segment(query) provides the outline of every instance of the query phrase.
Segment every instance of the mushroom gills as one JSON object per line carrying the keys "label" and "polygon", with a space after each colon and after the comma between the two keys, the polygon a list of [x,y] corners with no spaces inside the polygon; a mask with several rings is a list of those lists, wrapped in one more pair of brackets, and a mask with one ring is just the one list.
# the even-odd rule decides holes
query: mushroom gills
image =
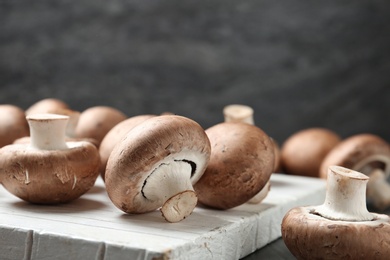
{"label": "mushroom gills", "polygon": [[162,163],[152,171],[150,175],[146,178],[143,184],[141,191],[143,197],[148,200],[154,201],[159,200],[163,203],[171,197],[185,190],[193,190],[191,182],[191,178],[195,172],[193,166],[195,163],[184,160],[175,160],[172,162],[168,162]]}
{"label": "mushroom gills", "polygon": [[144,181],[141,191],[143,197],[148,200],[158,202],[162,207],[160,209],[165,219],[170,222],[178,222],[191,214],[197,203],[197,197],[192,186],[191,179],[195,172],[196,164],[187,160],[174,160],[174,161],[163,163],[153,170],[151,174]]}

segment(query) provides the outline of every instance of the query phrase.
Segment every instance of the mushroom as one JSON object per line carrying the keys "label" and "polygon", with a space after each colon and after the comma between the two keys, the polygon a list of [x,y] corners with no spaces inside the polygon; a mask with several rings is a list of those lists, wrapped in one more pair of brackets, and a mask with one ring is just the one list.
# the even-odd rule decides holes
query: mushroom
{"label": "mushroom", "polygon": [[55,98],[47,98],[40,100],[35,103],[25,110],[26,115],[37,114],[48,113],[51,111],[61,109],[69,109],[69,106],[63,101],[59,99]]}
{"label": "mushroom", "polygon": [[[255,125],[253,116],[254,110],[250,107],[245,105],[237,104],[230,104],[232,105],[225,106],[223,110],[224,120],[226,122],[236,122],[247,123],[251,125]],[[268,194],[271,187],[271,183],[269,179],[268,181],[261,191],[251,198],[248,202],[252,204],[257,204],[261,202]],[[277,171],[280,167],[280,152],[278,144],[271,138],[270,138],[272,142],[274,150],[274,159],[275,157],[273,173]]]}
{"label": "mushroom", "polygon": [[285,215],[281,223],[282,238],[287,247],[296,258],[300,259],[387,259],[390,255],[390,217],[383,214],[372,213],[367,210],[365,198],[366,186],[369,178],[365,175],[359,172],[346,168],[332,165],[328,167],[327,188],[325,200],[322,205],[314,206],[296,207],[289,210]]}
{"label": "mushroom", "polygon": [[273,170],[274,164],[274,156],[273,145],[269,137],[263,130],[256,126],[246,123],[222,122],[207,129],[206,132],[209,138],[212,147],[209,165],[200,180],[196,183],[194,187],[199,199],[199,202],[207,206],[219,209],[227,209],[235,207],[246,202],[262,190],[269,180]]}
{"label": "mushroom", "polygon": [[162,115],[153,117],[139,124],[129,131],[113,149],[108,159],[105,176],[106,189],[109,197],[115,206],[126,213],[137,214],[149,212],[160,208],[163,216],[168,222],[178,222],[190,215],[197,204],[197,197],[192,186],[198,181],[206,168],[210,155],[210,143],[204,130],[199,124],[189,118],[173,115]]}
{"label": "mushroom", "polygon": [[13,144],[5,146],[0,149],[0,180],[2,184],[8,191],[21,199],[32,203],[45,204],[65,203],[73,200],[79,197],[90,189],[94,184],[99,172],[99,168],[100,160],[97,148],[91,143],[82,141],[74,142],[65,142],[65,130],[68,118],[67,116],[51,114],[33,114],[26,117],[30,127],[30,142],[22,144]]}
{"label": "mushroom", "polygon": [[15,140],[29,135],[29,129],[24,110],[14,105],[6,104],[2,104],[0,107],[0,147],[11,144]]}
{"label": "mushroom", "polygon": [[115,108],[107,106],[95,106],[87,109],[83,111],[80,115],[76,129],[76,137],[81,138],[91,138],[96,140],[100,144],[102,140],[109,130],[117,124],[127,118],[127,116],[119,110]]}
{"label": "mushroom", "polygon": [[313,128],[308,128],[297,132],[290,136],[283,144],[281,151],[281,156],[282,168],[287,174],[311,177],[320,177],[320,166],[322,161],[329,151],[335,147],[342,139],[334,131],[324,128],[319,128],[315,127]]}
{"label": "mushroom", "polygon": [[330,165],[339,165],[357,171],[364,173],[370,177],[367,187],[367,202],[379,210],[384,210],[390,206],[390,184],[387,182],[390,175],[390,147],[388,143],[380,137],[376,135],[364,133],[365,134],[356,134],[345,139],[331,150],[324,159],[321,165],[321,177],[326,179],[326,168]]}
{"label": "mushroom", "polygon": [[151,115],[145,114],[147,115],[140,115],[131,117],[124,120],[120,122],[116,125],[106,134],[101,143],[99,147],[99,151],[101,162],[100,167],[100,171],[104,180],[104,175],[108,159],[115,145],[133,128],[137,125],[146,120],[156,115]]}

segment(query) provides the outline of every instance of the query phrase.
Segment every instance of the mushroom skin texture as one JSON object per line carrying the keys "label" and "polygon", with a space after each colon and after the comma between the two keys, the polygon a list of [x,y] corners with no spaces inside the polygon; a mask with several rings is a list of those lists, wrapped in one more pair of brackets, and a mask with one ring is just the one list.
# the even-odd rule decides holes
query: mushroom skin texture
{"label": "mushroom skin texture", "polygon": [[77,138],[90,138],[95,139],[98,144],[100,144],[105,135],[117,124],[127,118],[125,114],[119,110],[115,108],[107,106],[95,106],[87,109],[81,112],[75,132]]}
{"label": "mushroom skin texture", "polygon": [[274,152],[272,142],[267,134],[260,128],[247,123],[223,122],[209,128],[205,131],[209,138],[212,147],[209,165],[200,180],[196,183],[194,187],[199,199],[199,202],[209,207],[220,209],[229,209],[240,205],[246,202],[262,190],[270,179],[274,165]]}
{"label": "mushroom skin texture", "polygon": [[65,130],[68,117],[66,116],[50,114],[34,114],[27,117],[30,127],[30,142],[27,143],[7,145],[0,149],[0,180],[5,189],[22,200],[33,203],[40,204],[56,204],[69,202],[79,197],[90,189],[94,184],[99,173],[100,158],[97,148],[89,142],[80,141],[74,142],[65,142]]}
{"label": "mushroom skin texture", "polygon": [[337,165],[352,169],[363,173],[369,176],[370,180],[367,186],[367,196],[368,202],[378,209],[383,210],[390,207],[390,184],[387,182],[390,175],[390,146],[385,140],[378,136],[372,134],[364,133],[362,134],[357,134],[345,139],[331,150],[324,159],[320,168],[320,177],[326,179],[327,177],[326,168],[332,165]]}
{"label": "mushroom skin texture", "polygon": [[36,114],[49,113],[54,110],[65,109],[69,109],[69,108],[68,104],[61,100],[56,98],[47,98],[40,100],[33,104],[28,108],[26,109],[25,114],[28,115]]}
{"label": "mushroom skin texture", "polygon": [[335,166],[329,166],[328,187],[324,204],[317,206],[296,207],[289,210],[283,218],[281,228],[283,241],[292,254],[298,259],[388,259],[390,254],[390,217],[386,215],[368,212],[366,207],[365,198],[365,191],[368,180],[367,176],[363,174],[343,167]]}
{"label": "mushroom skin texture", "polygon": [[308,128],[297,132],[290,136],[283,144],[281,150],[281,161],[283,170],[288,174],[310,177],[320,177],[320,166],[322,161],[329,151],[333,149],[341,140],[340,136],[328,129],[314,127],[316,128]]}
{"label": "mushroom skin texture", "polygon": [[178,222],[190,215],[197,204],[197,197],[192,186],[197,182],[206,169],[210,156],[210,143],[204,129],[196,122],[186,117],[173,115],[162,115],[150,118],[139,124],[129,131],[113,149],[108,159],[105,176],[106,189],[109,197],[115,206],[126,213],[137,214],[149,212],[160,208],[163,216],[168,222]]}
{"label": "mushroom skin texture", "polygon": [[0,105],[0,147],[13,143],[15,140],[29,135],[29,129],[24,110],[16,106],[8,104]]}
{"label": "mushroom skin texture", "polygon": [[128,132],[133,128],[144,121],[157,115],[151,115],[147,114],[145,115],[140,115],[131,117],[124,120],[120,122],[111,129],[105,136],[101,142],[99,147],[99,151],[101,162],[100,171],[104,180],[104,175],[108,159],[114,147],[126,134]]}

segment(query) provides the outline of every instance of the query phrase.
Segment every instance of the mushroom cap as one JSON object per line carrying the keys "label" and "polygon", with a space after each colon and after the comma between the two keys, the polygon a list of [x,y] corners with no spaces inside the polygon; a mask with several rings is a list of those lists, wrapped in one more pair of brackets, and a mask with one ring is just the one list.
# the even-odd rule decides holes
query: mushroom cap
{"label": "mushroom cap", "polygon": [[312,213],[312,207],[296,207],[287,212],[282,221],[281,229],[282,231],[282,238],[287,247],[293,255],[299,259],[387,259],[390,255],[390,216],[373,213],[376,218],[372,221],[361,221],[355,222],[331,220],[322,217]]}
{"label": "mushroom cap", "polygon": [[272,142],[269,137],[263,130],[256,126],[245,123],[223,122],[209,128],[205,131],[209,138],[212,147],[209,165],[200,180],[195,184],[194,188],[198,196],[199,202],[207,206],[220,209],[227,209],[235,207],[246,202],[254,196],[265,186],[273,171],[274,165],[274,151]]}
{"label": "mushroom cap", "polygon": [[59,99],[53,98],[47,98],[38,101],[32,105],[28,108],[25,110],[26,115],[37,114],[46,113],[50,113],[50,111],[52,111],[60,109],[69,109],[69,106],[63,101]]}
{"label": "mushroom cap", "polygon": [[183,161],[189,163],[192,169],[191,184],[196,183],[204,172],[208,163],[210,155],[210,143],[204,130],[199,124],[188,118],[175,115],[163,115],[153,117],[139,124],[126,134],[119,143],[115,146],[110,155],[107,164],[105,176],[106,189],[110,199],[118,208],[127,213],[142,213],[152,211],[162,206],[154,201],[146,199],[142,191],[148,177],[155,169],[164,164],[168,164],[175,161]]}
{"label": "mushroom cap", "polygon": [[8,191],[21,199],[32,203],[43,204],[52,204],[69,202],[79,197],[90,189],[94,184],[99,173],[99,168],[100,160],[97,148],[92,144],[88,142],[67,142],[69,149],[59,150],[39,150],[31,148],[28,144],[16,144],[8,145],[0,149],[0,157],[1,181],[3,185]]}
{"label": "mushroom cap", "polygon": [[120,122],[111,129],[109,131],[104,137],[100,144],[99,149],[101,164],[100,171],[104,180],[104,174],[108,159],[115,145],[124,137],[126,133],[139,124],[144,121],[155,116],[156,115],[137,115],[139,116],[134,116],[126,119]]}
{"label": "mushroom cap", "polygon": [[127,116],[119,110],[115,108],[107,106],[95,106],[87,109],[83,111],[80,115],[78,123],[76,129],[76,137],[83,138],[91,138],[96,140],[99,144],[107,133],[117,124],[127,118]]}
{"label": "mushroom cap", "polygon": [[282,171],[281,160],[281,151],[280,147],[278,143],[275,139],[271,138],[270,138],[273,144],[274,152],[274,159],[275,157],[274,163],[274,167],[273,172],[277,173]]}
{"label": "mushroom cap", "polygon": [[386,163],[390,161],[390,146],[385,140],[376,135],[364,133],[365,134],[358,134],[345,139],[332,149],[323,160],[320,167],[320,177],[326,179],[327,174],[327,170],[330,165],[338,165],[368,174],[369,174],[371,169],[376,167],[381,168],[384,170],[387,176],[390,174],[390,163]]}
{"label": "mushroom cap", "polygon": [[328,129],[322,128],[308,128],[297,132],[288,138],[283,144],[281,151],[281,156],[282,168],[287,174],[314,177],[319,177],[320,173],[320,166],[322,161],[329,151],[335,147],[342,139],[334,132]]}
{"label": "mushroom cap", "polygon": [[0,147],[11,144],[15,140],[29,135],[29,127],[26,119],[24,110],[16,106],[8,104],[0,105]]}

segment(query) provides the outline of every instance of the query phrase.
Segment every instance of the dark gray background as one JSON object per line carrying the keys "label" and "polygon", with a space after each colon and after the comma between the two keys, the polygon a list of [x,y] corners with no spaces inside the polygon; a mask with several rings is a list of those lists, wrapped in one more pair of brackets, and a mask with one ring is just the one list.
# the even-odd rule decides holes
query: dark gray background
{"label": "dark gray background", "polygon": [[[390,142],[389,119],[390,99],[390,3],[386,0],[322,1],[300,0],[255,0],[243,1],[221,0],[196,1],[184,0],[148,0],[138,1],[112,0],[0,1],[0,103],[10,103],[26,108],[38,100],[49,97],[61,98],[74,109],[81,111],[91,106],[106,105],[120,109],[129,116],[147,113],[159,113],[168,111],[190,117],[206,128],[223,120],[222,108],[236,102],[254,107],[256,124],[281,143],[294,132],[307,127],[320,126],[332,129],[344,137],[363,132],[378,134]],[[249,257],[269,256],[267,252],[281,252],[278,258],[289,257],[280,240],[261,253]]]}
{"label": "dark gray background", "polygon": [[184,0],[150,0],[138,1],[112,0],[8,1],[0,0],[0,103],[12,103],[26,108],[37,100],[48,97],[61,98],[77,111],[96,105],[106,105],[116,107],[130,116],[146,113],[158,113],[169,111],[190,117],[206,128],[223,120],[221,111],[226,104],[239,103],[252,106],[255,110],[255,123],[281,143],[292,133],[305,127],[320,126],[331,128],[344,137],[361,132],[375,133],[390,141],[390,132],[388,127],[390,103],[390,3],[386,0],[324,1],[294,0],[257,0],[243,1],[221,0],[196,1]]}

